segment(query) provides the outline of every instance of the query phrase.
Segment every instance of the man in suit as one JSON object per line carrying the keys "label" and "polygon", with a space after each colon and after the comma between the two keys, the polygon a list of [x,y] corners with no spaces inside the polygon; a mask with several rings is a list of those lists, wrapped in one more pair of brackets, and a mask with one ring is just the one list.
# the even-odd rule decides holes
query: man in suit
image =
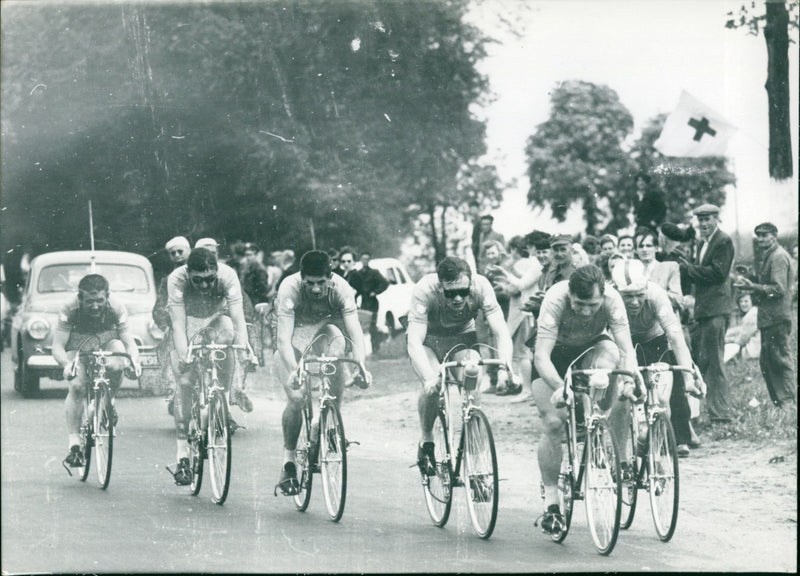
{"label": "man in suit", "polygon": [[734,247],[731,238],[719,228],[719,207],[712,204],[703,204],[693,211],[698,223],[699,240],[691,260],[681,256],[677,258],[682,274],[686,274],[694,288],[696,325],[692,332],[692,350],[694,358],[706,382],[708,392],[706,408],[713,423],[727,423],[731,421],[731,410],[729,402],[729,386],[724,367],[724,342],[728,316],[733,305],[728,280],[734,256]]}

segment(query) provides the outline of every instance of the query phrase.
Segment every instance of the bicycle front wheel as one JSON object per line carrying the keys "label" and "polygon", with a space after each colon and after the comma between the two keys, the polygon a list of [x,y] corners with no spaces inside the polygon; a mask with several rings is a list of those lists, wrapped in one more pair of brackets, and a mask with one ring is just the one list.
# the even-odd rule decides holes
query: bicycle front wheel
{"label": "bicycle front wheel", "polygon": [[649,489],[651,509],[656,530],[661,541],[668,542],[672,537],[676,527],[679,505],[679,482],[678,459],[676,453],[676,446],[673,428],[665,412],[656,414],[650,428],[648,464],[649,468]]}
{"label": "bicycle front wheel", "polygon": [[[562,461],[557,483],[559,504],[559,508],[565,519],[564,529],[551,535],[552,540],[559,543],[563,542],[568,535],[571,523],[574,506],[574,498],[575,476],[572,464],[573,457],[579,462],[579,455],[570,455],[571,435],[569,431],[569,425],[567,423],[566,444],[562,446]],[[578,448],[581,449],[582,444],[578,444]]]}
{"label": "bicycle front wheel", "polygon": [[78,476],[81,482],[85,482],[89,474],[92,452],[93,441],[92,438],[92,430],[93,424],[88,418],[88,414],[85,416],[80,429],[80,448],[84,458],[84,465],[78,469]]}
{"label": "bicycle front wheel", "polygon": [[324,500],[331,520],[338,522],[343,515],[346,497],[347,471],[346,443],[341,415],[337,406],[332,402],[326,402],[321,411],[320,418],[320,462]]}
{"label": "bicycle front wheel", "polygon": [[448,435],[447,423],[444,412],[440,410],[434,423],[432,432],[435,446],[436,475],[432,476],[423,475],[423,486],[426,505],[430,516],[435,526],[441,527],[445,526],[449,518],[452,502],[452,495],[453,473]]}
{"label": "bicycle front wheel", "polygon": [[613,550],[618,536],[620,525],[622,484],[619,469],[619,456],[616,444],[604,420],[597,420],[588,432],[585,477],[585,503],[587,520],[594,544],[599,553],[607,556]]}
{"label": "bicycle front wheel", "polygon": [[200,409],[195,398],[192,408],[192,416],[189,423],[189,428],[187,436],[189,447],[189,459],[192,478],[190,486],[190,491],[192,495],[197,495],[201,489],[203,477],[204,465],[204,460],[206,456],[204,433],[201,422]]}
{"label": "bicycle front wheel", "polygon": [[296,508],[301,512],[306,510],[309,506],[312,490],[313,468],[314,463],[312,460],[311,448],[312,442],[316,442],[318,447],[319,438],[312,438],[309,417],[309,412],[307,408],[302,411],[302,420],[301,428],[295,452],[295,458],[297,469],[300,492],[293,496]]}
{"label": "bicycle front wheel", "polygon": [[94,440],[97,456],[96,469],[98,481],[102,489],[106,489],[109,483],[111,474],[113,451],[113,432],[114,428],[113,415],[113,410],[109,388],[105,384],[100,383],[95,393],[94,429]]}
{"label": "bicycle front wheel", "polygon": [[473,409],[465,426],[464,435],[465,448],[464,453],[464,479],[469,513],[474,530],[479,537],[487,539],[491,536],[496,523],[499,494],[499,483],[496,451],[490,426],[486,416],[480,409]]}
{"label": "bicycle front wheel", "polygon": [[637,444],[637,428],[635,416],[631,418],[631,424],[627,439],[620,455],[620,459],[622,480],[622,504],[620,526],[623,529],[628,529],[632,524],[636,508],[638,496],[638,484],[639,468],[637,462],[636,446]]}
{"label": "bicycle front wheel", "polygon": [[216,393],[210,398],[208,408],[208,439],[206,448],[208,456],[212,491],[212,499],[216,504],[221,505],[225,502],[229,490],[232,456],[228,409],[226,397],[221,393]]}

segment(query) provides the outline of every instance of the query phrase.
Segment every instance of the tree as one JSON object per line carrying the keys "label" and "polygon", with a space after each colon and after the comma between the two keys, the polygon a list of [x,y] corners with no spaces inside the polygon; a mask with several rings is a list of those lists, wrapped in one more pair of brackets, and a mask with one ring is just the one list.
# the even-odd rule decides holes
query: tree
{"label": "tree", "polygon": [[766,10],[762,13],[757,9],[755,1],[741,5],[738,15],[728,11],[727,28],[745,28],[753,35],[757,35],[762,29],[768,52],[767,80],[765,86],[768,95],[769,123],[769,172],[771,177],[777,180],[789,179],[793,173],[793,161],[791,139],[788,48],[791,41],[789,32],[790,28],[796,33],[798,29],[798,3],[794,1],[787,2],[783,0],[766,0]]}
{"label": "tree", "polygon": [[534,206],[549,206],[556,220],[564,221],[568,208],[574,203],[579,203],[584,211],[588,234],[595,234],[603,220],[610,218],[614,228],[627,226],[633,201],[632,163],[622,147],[625,138],[633,131],[633,117],[611,88],[582,81],[564,81],[552,90],[550,116],[528,140],[526,147],[530,185],[528,200]]}
{"label": "tree", "polygon": [[727,185],[735,184],[735,176],[728,170],[725,157],[677,158],[666,158],[652,146],[661,133],[667,114],[661,114],[651,119],[643,129],[641,134],[630,151],[630,156],[638,170],[635,172],[649,175],[652,189],[662,194],[667,206],[667,221],[676,222],[684,222],[694,208],[704,203],[711,203],[721,206],[725,203]]}

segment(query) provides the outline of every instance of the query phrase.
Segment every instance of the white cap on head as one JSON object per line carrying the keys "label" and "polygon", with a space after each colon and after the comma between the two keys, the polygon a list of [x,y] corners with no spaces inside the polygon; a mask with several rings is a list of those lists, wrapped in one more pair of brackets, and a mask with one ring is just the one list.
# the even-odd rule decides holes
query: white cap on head
{"label": "white cap on head", "polygon": [[647,282],[644,265],[639,260],[631,259],[617,261],[611,272],[612,279],[618,291],[623,292],[637,292],[645,289]]}
{"label": "white cap on head", "polygon": [[195,244],[194,248],[216,248],[220,245],[212,238],[200,238]]}
{"label": "white cap on head", "polygon": [[165,249],[168,251],[178,247],[186,249],[188,251],[191,247],[189,240],[182,236],[178,236],[169,240],[165,245]]}

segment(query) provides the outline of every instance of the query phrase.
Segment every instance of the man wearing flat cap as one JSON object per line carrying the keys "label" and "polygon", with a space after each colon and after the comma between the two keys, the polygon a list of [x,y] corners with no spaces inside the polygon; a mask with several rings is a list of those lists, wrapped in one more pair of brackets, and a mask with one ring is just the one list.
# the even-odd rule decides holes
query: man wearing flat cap
{"label": "man wearing flat cap", "polygon": [[761,335],[760,367],[772,401],[778,408],[788,403],[796,403],[796,383],[794,376],[789,342],[791,330],[791,289],[796,280],[789,254],[780,245],[777,240],[778,229],[773,223],[765,222],[755,227],[756,244],[761,251],[761,256],[756,264],[754,280],[744,277],[738,278],[734,286],[753,294],[758,303],[757,325]]}
{"label": "man wearing flat cap", "polygon": [[731,408],[729,402],[729,386],[724,367],[723,355],[728,316],[733,305],[728,280],[734,257],[734,247],[731,238],[718,227],[719,207],[712,204],[703,204],[693,211],[698,223],[699,240],[691,260],[680,255],[676,259],[680,266],[682,275],[686,275],[694,287],[696,325],[691,334],[693,356],[706,382],[708,391],[706,408],[713,423],[728,423],[731,419]]}
{"label": "man wearing flat cap", "polygon": [[542,290],[546,291],[555,284],[563,280],[568,280],[575,268],[573,262],[572,247],[573,239],[571,235],[565,234],[557,234],[550,238],[551,261],[540,282],[540,286]]}

